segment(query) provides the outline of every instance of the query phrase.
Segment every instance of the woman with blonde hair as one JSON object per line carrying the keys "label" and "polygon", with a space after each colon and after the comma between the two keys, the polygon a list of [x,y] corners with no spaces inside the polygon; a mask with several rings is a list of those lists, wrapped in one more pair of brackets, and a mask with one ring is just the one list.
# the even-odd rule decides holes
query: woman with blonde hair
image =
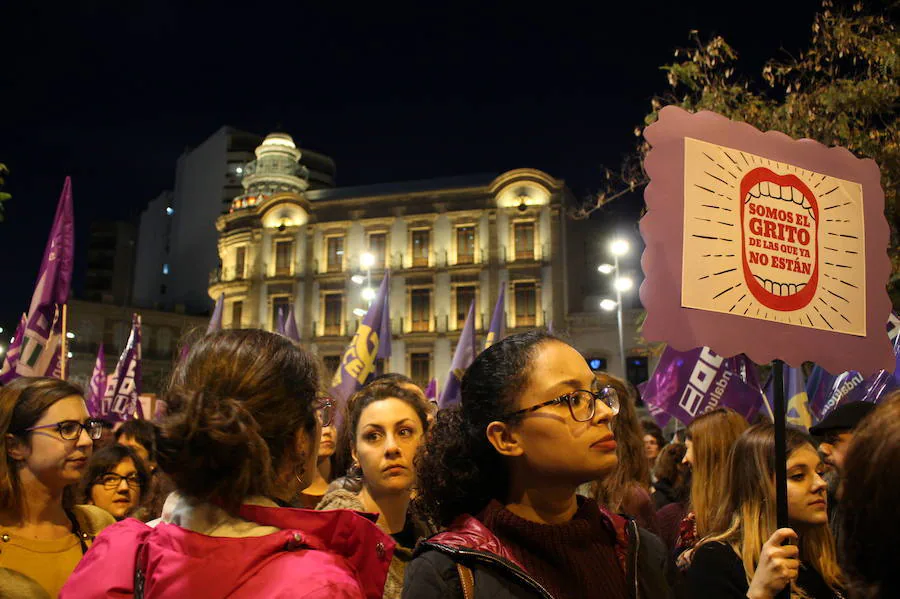
{"label": "woman with blonde hair", "polygon": [[686,443],[687,451],[683,460],[691,469],[691,486],[690,511],[681,523],[675,545],[675,552],[679,569],[683,570],[690,562],[690,551],[699,539],[707,535],[716,511],[720,506],[722,492],[727,480],[726,462],[731,448],[739,437],[750,425],[740,414],[728,408],[716,408],[697,417],[688,427]]}
{"label": "woman with blonde hair", "polygon": [[791,597],[807,599],[836,599],[843,596],[844,578],[838,565],[834,540],[828,525],[826,484],[822,477],[824,466],[810,439],[801,432],[789,428],[786,434],[787,458],[788,528],[777,528],[775,493],[775,433],[772,424],[759,424],[748,429],[736,442],[729,458],[727,483],[719,490],[723,509],[716,512],[710,523],[710,533],[698,543],[686,578],[690,596],[707,596],[725,599],[733,598],[772,599],[789,584],[791,588]]}

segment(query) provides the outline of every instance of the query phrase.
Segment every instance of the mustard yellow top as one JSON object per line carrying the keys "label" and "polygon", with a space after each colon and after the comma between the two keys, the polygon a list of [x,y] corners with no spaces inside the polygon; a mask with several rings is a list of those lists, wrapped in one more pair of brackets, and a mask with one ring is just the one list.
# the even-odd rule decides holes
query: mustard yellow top
{"label": "mustard yellow top", "polygon": [[[79,538],[72,534],[54,540],[40,540],[28,539],[16,536],[15,531],[0,527],[0,567],[18,572],[32,579],[44,589],[50,597],[57,597],[60,590],[82,557],[82,548]],[[109,513],[95,506],[79,505],[72,509],[82,531],[86,536],[85,541],[89,548],[95,536],[104,528],[115,521]],[[0,596],[5,596],[1,586]]]}

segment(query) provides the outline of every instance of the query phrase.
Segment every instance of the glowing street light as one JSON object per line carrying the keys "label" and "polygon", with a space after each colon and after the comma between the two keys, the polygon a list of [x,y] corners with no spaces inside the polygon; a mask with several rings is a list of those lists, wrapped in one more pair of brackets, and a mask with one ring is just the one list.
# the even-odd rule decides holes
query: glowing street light
{"label": "glowing street light", "polygon": [[609,249],[613,256],[620,257],[625,255],[629,252],[630,246],[627,240],[623,239],[617,239],[610,242]]}
{"label": "glowing street light", "polygon": [[360,257],[360,265],[362,269],[367,270],[371,269],[375,263],[375,257],[372,253],[368,252],[364,252]]}
{"label": "glowing street light", "polygon": [[603,274],[607,275],[612,273],[615,269],[614,265],[605,263],[598,266],[598,271]]}
{"label": "glowing street light", "polygon": [[628,291],[632,289],[634,284],[631,278],[625,277],[617,277],[614,281],[614,285],[615,289],[619,292],[624,292]]}
{"label": "glowing street light", "polygon": [[363,317],[366,315],[367,311],[363,309],[359,308],[357,308],[353,310],[353,314],[358,317]]}
{"label": "glowing street light", "polygon": [[351,280],[354,284],[361,285],[366,282],[366,277],[362,275],[359,274],[351,276]]}
{"label": "glowing street light", "polygon": [[600,303],[600,308],[606,311],[610,311],[615,310],[618,305],[616,301],[608,298],[602,300]]}
{"label": "glowing street light", "polygon": [[370,302],[374,299],[376,295],[376,291],[371,287],[367,287],[362,290],[361,295],[364,300]]}
{"label": "glowing street light", "polygon": [[75,334],[74,332],[70,331],[69,330],[66,334],[67,339],[74,339],[76,335]]}

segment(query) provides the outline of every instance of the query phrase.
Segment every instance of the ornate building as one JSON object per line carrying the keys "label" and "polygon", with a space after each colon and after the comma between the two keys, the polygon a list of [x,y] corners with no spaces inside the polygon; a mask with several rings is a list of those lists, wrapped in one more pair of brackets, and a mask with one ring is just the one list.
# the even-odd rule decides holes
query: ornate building
{"label": "ornate building", "polygon": [[[356,187],[309,190],[308,170],[300,164],[301,152],[288,134],[273,133],[255,150],[256,160],[243,167],[243,193],[234,199],[228,213],[217,218],[219,266],[210,276],[209,295],[213,298],[225,293],[225,327],[239,328],[258,327],[273,330],[279,311],[294,307],[304,344],[318,352],[333,371],[368,305],[368,299],[388,268],[391,274],[390,306],[393,338],[393,356],[387,366],[390,371],[405,373],[423,385],[434,375],[443,384],[470,302],[475,301],[478,338],[482,341],[501,287],[506,289],[507,332],[565,322],[565,206],[573,199],[564,182],[535,169],[519,169],[496,175],[460,177]],[[363,255],[368,253],[373,264],[367,265]]]}

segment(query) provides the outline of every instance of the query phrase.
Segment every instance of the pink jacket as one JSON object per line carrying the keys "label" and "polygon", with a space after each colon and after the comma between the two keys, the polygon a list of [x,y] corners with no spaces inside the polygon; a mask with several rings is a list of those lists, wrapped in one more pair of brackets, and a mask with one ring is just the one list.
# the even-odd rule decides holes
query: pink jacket
{"label": "pink jacket", "polygon": [[325,599],[380,599],[395,545],[393,539],[360,514],[347,510],[323,511],[243,505],[239,515],[245,520],[282,529],[275,533],[257,537],[228,538],[203,535],[172,524],[161,523],[154,529],[134,519],[127,519],[105,529],[77,567],[60,593],[60,598],[133,597],[134,559],[141,542],[148,542],[145,593],[147,599],[167,597],[232,597],[236,599],[255,597]]}

